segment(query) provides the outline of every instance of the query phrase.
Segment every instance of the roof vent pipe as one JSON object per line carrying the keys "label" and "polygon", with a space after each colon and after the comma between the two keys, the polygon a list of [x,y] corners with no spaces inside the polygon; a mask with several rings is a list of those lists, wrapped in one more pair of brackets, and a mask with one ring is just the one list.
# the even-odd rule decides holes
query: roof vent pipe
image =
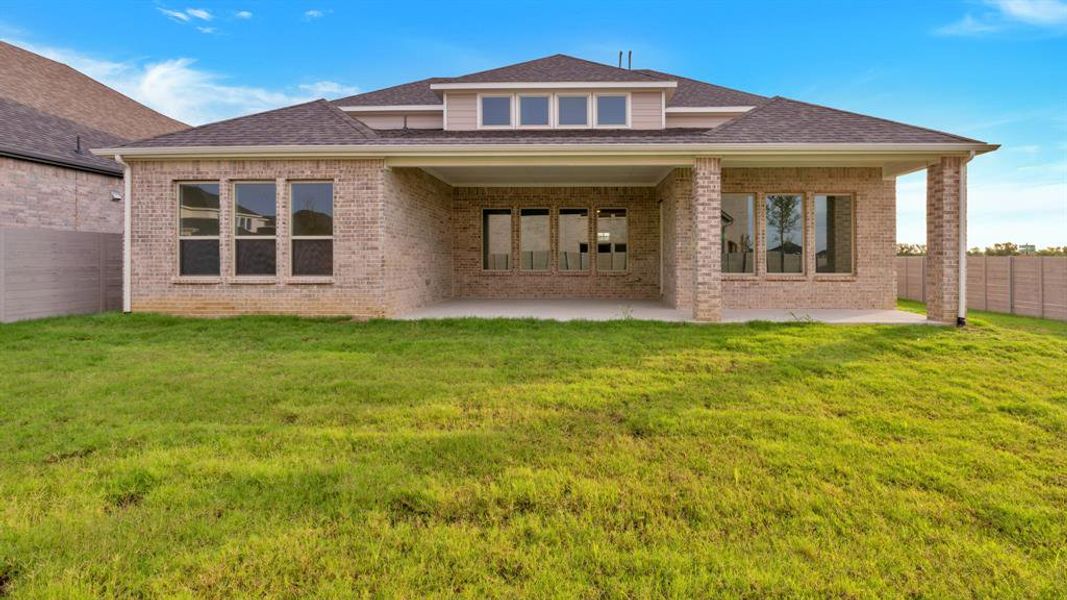
{"label": "roof vent pipe", "polygon": [[619,51],[618,60],[618,68],[622,68],[623,51],[621,50]]}
{"label": "roof vent pipe", "polygon": [[627,64],[627,68],[628,70],[632,69],[632,50],[629,50],[628,53]]}
{"label": "roof vent pipe", "polygon": [[80,140],[80,135],[76,135],[76,152],[78,154],[82,154]]}

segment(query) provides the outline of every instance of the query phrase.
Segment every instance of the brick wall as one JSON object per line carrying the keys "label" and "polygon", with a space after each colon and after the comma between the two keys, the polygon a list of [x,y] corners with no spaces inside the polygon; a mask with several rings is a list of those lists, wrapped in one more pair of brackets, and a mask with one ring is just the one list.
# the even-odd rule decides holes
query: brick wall
{"label": "brick wall", "polygon": [[[728,308],[870,308],[888,309],[895,306],[895,182],[882,180],[880,169],[870,168],[725,168],[722,177],[722,192],[727,193],[756,193],[757,224],[756,271],[755,275],[723,274],[723,307]],[[764,228],[764,195],[770,193],[803,193],[806,202],[804,248],[807,267],[802,275],[775,275],[766,273],[766,234]],[[821,193],[851,194],[854,198],[856,258],[855,274],[814,274],[815,249],[814,196]]]}
{"label": "brick wall", "polygon": [[[133,229],[132,234],[132,310],[208,316],[219,316],[246,313],[376,316],[384,315],[383,200],[383,162],[374,160],[207,161],[132,162]],[[288,180],[332,180],[334,184],[334,276],[327,278],[289,278],[288,207]],[[234,274],[233,253],[232,225],[232,185],[233,181],[265,180],[276,181],[278,193],[278,218],[277,277],[236,278]],[[177,274],[177,181],[213,181],[221,183],[221,276],[209,278],[180,278]]]}
{"label": "brick wall", "polygon": [[122,233],[123,204],[112,200],[112,193],[124,191],[121,178],[4,157],[0,157],[0,226],[18,228],[41,228],[111,233]]}
{"label": "brick wall", "polygon": [[943,157],[938,163],[929,167],[927,171],[927,203],[926,207],[927,247],[926,290],[928,319],[941,322],[955,322],[958,315],[959,299],[959,218],[961,177],[965,177],[965,163],[959,157]]}
{"label": "brick wall", "polygon": [[665,303],[676,308],[691,308],[693,303],[694,281],[695,230],[693,226],[692,199],[692,169],[674,169],[656,188],[656,196],[662,207],[663,257],[663,283],[662,298]]}
{"label": "brick wall", "polygon": [[452,247],[453,239],[451,226],[452,188],[417,168],[387,170],[384,175],[385,273],[386,311],[390,314],[397,314],[451,297],[453,274]]}
{"label": "brick wall", "polygon": [[[453,194],[453,228],[454,288],[456,297],[507,298],[604,298],[659,299],[659,215],[655,189],[646,187],[545,187],[541,188],[455,188]],[[550,208],[554,220],[559,208],[588,208],[592,217],[597,208],[626,208],[628,220],[628,269],[623,272],[598,272],[595,263],[595,219],[590,218],[591,265],[588,272],[557,272],[557,226],[552,227],[549,272],[524,272],[519,270],[517,261],[509,271],[484,271],[482,263],[482,208],[513,208],[511,256],[519,257],[519,208]]]}

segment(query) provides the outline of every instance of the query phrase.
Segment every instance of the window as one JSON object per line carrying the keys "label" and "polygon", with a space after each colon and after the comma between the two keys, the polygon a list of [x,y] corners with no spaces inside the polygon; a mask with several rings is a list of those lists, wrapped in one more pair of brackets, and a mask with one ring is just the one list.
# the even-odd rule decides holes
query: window
{"label": "window", "polygon": [[558,96],[557,117],[558,126],[588,126],[589,122],[589,100],[588,96],[583,95],[581,96]]}
{"label": "window", "polygon": [[549,96],[519,96],[519,123],[523,126],[541,126],[546,127],[550,125],[549,114]]}
{"label": "window", "polygon": [[625,271],[627,267],[627,245],[628,233],[626,209],[608,208],[597,210],[597,271]]}
{"label": "window", "polygon": [[803,273],[804,200],[802,195],[766,195],[766,202],[767,273]]}
{"label": "window", "polygon": [[528,271],[545,271],[549,269],[550,244],[550,213],[549,209],[536,208],[520,209],[520,269]]}
{"label": "window", "polygon": [[582,208],[560,208],[559,213],[559,271],[586,271],[589,267],[589,228],[588,209]]}
{"label": "window", "polygon": [[511,268],[510,259],[512,244],[512,210],[506,209],[483,209],[483,269],[488,270],[507,270]]}
{"label": "window", "polygon": [[485,127],[510,127],[512,122],[511,119],[511,112],[512,96],[483,96],[480,98],[481,106],[481,125]]}
{"label": "window", "polygon": [[753,194],[723,193],[722,198],[721,220],[722,236],[722,273],[754,273],[754,250],[755,202]]}
{"label": "window", "polygon": [[219,224],[220,204],[219,183],[179,183],[179,274],[185,276],[216,276],[220,275]]}
{"label": "window", "polygon": [[623,95],[597,95],[596,102],[597,115],[596,120],[597,126],[627,126],[627,96]]}
{"label": "window", "polygon": [[853,223],[853,212],[852,197],[847,195],[816,195],[815,200],[815,229],[816,273],[852,273],[854,260]]}
{"label": "window", "polygon": [[234,187],[234,199],[235,275],[276,275],[276,187],[274,183],[237,183]]}
{"label": "window", "polygon": [[292,276],[328,276],[333,274],[333,184],[329,182],[295,182],[290,184],[291,195],[290,210],[291,218]]}

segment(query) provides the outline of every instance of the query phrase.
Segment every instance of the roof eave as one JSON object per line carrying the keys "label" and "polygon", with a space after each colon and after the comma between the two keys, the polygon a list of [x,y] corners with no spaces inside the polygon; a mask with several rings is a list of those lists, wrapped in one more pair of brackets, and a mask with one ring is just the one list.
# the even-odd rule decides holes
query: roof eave
{"label": "roof eave", "polygon": [[610,89],[672,89],[677,88],[677,82],[673,81],[602,81],[598,82],[586,81],[565,81],[555,82],[535,81],[527,82],[516,81],[512,82],[477,82],[455,83],[439,83],[430,85],[430,90],[441,91],[510,89],[597,89],[601,88]]}
{"label": "roof eave", "polygon": [[228,158],[338,157],[343,158],[375,158],[388,156],[435,155],[447,156],[514,155],[626,155],[664,153],[691,155],[719,155],[742,156],[777,154],[782,155],[853,155],[868,154],[891,155],[982,154],[996,150],[1000,145],[981,143],[837,144],[815,143],[767,144],[740,144],[677,142],[645,143],[519,143],[439,144],[321,145],[317,146],[299,145],[150,147],[125,147],[92,149],[96,156],[151,159],[179,157]]}

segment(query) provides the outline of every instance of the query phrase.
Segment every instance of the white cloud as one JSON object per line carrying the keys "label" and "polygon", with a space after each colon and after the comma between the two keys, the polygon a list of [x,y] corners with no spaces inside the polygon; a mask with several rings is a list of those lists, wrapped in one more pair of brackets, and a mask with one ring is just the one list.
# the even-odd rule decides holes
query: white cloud
{"label": "white cloud", "polygon": [[199,26],[198,25],[197,30],[205,34],[211,34],[216,33],[217,29],[213,27],[209,27]]}
{"label": "white cloud", "polygon": [[[31,51],[68,65],[156,110],[187,123],[197,125],[317,99],[321,94],[311,93],[313,87],[281,89],[271,89],[251,86],[233,85],[223,75],[196,68],[195,61],[189,58],[175,58],[153,62],[118,62],[99,59],[66,49],[33,45],[14,40],[7,40]],[[340,90],[349,88],[332,82],[320,82],[309,86],[323,84]]]}
{"label": "white cloud", "polygon": [[323,17],[325,13],[323,11],[315,9],[311,9],[304,12],[304,17],[309,20],[313,19],[317,19]]}
{"label": "white cloud", "polygon": [[208,21],[212,20],[213,16],[208,10],[202,9],[187,8],[185,12],[190,16],[203,20]]}
{"label": "white cloud", "polygon": [[1063,0],[986,0],[989,10],[977,17],[967,13],[960,21],[935,29],[935,34],[953,36],[979,36],[1001,31],[1013,26],[1021,25],[1036,28],[1053,29],[1058,30],[1067,28],[1067,3]]}
{"label": "white cloud", "polygon": [[1061,0],[991,0],[991,4],[997,8],[1008,18],[1032,25],[1043,26],[1067,24],[1067,4]]}
{"label": "white cloud", "polygon": [[160,7],[157,7],[160,12],[165,15],[174,20],[181,22],[186,22],[190,21],[191,17],[183,12],[168,9]]}
{"label": "white cloud", "polygon": [[245,19],[245,20],[253,18],[253,13],[247,10],[243,10],[235,13],[235,17],[239,19]]}
{"label": "white cloud", "polygon": [[332,81],[319,81],[308,84],[302,84],[298,86],[300,90],[316,97],[341,97],[355,94],[359,91],[358,87],[346,85]]}

